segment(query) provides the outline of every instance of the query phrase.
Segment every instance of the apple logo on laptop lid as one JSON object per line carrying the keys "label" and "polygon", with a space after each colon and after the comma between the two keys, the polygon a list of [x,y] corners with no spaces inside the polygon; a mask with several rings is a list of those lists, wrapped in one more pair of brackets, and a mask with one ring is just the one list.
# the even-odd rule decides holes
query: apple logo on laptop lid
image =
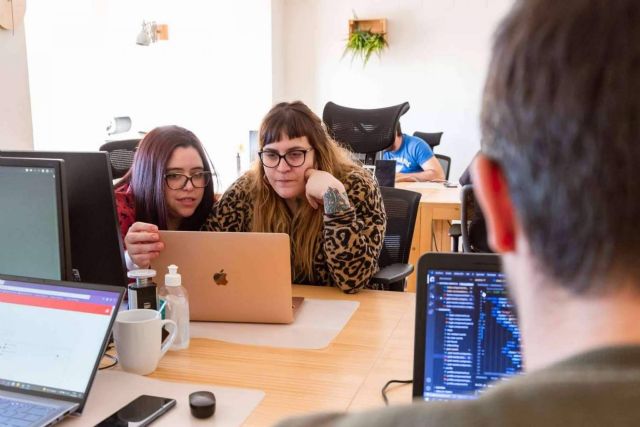
{"label": "apple logo on laptop lid", "polygon": [[228,284],[227,277],[227,273],[224,272],[224,269],[221,269],[220,272],[214,273],[213,278],[214,282],[218,285],[226,285]]}

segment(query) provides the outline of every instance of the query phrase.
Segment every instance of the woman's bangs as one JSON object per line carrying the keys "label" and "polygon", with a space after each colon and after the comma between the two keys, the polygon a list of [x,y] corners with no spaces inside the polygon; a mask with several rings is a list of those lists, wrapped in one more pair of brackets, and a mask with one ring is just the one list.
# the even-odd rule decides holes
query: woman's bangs
{"label": "woman's bangs", "polygon": [[305,122],[304,118],[294,114],[281,114],[273,117],[266,121],[265,122],[263,128],[263,135],[261,136],[262,146],[264,146],[281,140],[285,137],[292,139],[309,135],[308,126]]}

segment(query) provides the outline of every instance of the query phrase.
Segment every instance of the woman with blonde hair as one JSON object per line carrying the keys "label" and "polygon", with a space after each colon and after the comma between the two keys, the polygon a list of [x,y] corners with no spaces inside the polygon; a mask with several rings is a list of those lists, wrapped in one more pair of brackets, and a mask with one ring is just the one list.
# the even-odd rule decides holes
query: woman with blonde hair
{"label": "woman with blonde hair", "polygon": [[378,269],[377,261],[383,242],[386,220],[379,189],[370,173],[352,161],[347,151],[337,145],[328,135],[320,119],[301,101],[290,103],[279,103],[272,108],[264,119],[259,132],[260,161],[228,189],[213,209],[202,229],[212,231],[228,231],[288,233],[291,239],[292,276],[295,283],[336,286],[349,294],[366,286]]}

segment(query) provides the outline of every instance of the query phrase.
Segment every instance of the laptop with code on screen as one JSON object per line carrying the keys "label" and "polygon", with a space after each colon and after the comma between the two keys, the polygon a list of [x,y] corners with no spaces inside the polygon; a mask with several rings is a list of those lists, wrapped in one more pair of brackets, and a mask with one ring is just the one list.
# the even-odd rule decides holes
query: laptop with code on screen
{"label": "laptop with code on screen", "polygon": [[419,258],[417,282],[413,395],[415,399],[434,400],[472,399],[496,381],[514,375],[521,371],[520,335],[513,306],[506,293],[504,275],[501,271],[500,259],[497,255],[481,254],[428,253]]}
{"label": "laptop with code on screen", "polygon": [[23,426],[44,426],[54,424],[69,414],[81,412],[88,396],[97,369],[108,342],[108,338],[124,292],[124,287],[26,278],[0,275],[0,425]]}

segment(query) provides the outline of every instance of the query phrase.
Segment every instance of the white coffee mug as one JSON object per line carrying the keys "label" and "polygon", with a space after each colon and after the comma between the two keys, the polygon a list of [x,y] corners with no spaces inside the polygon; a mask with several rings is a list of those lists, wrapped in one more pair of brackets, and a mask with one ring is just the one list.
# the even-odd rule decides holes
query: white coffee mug
{"label": "white coffee mug", "polygon": [[[149,309],[133,309],[118,313],[113,328],[114,339],[119,362],[123,370],[142,375],[148,375],[155,371],[160,360],[172,344],[176,336],[177,326],[173,320],[161,320],[159,312]],[[166,324],[170,330],[170,335],[161,343],[161,330]]]}

